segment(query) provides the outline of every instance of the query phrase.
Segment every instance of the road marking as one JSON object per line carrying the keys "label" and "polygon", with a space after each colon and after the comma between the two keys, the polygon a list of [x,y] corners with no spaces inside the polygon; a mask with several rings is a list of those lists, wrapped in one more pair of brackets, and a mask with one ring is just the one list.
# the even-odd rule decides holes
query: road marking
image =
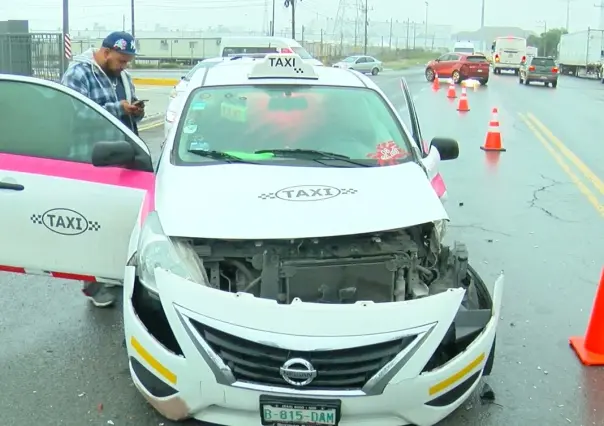
{"label": "road marking", "polygon": [[520,118],[552,156],[565,173],[567,174],[580,191],[594,207],[599,214],[604,218],[604,205],[600,204],[598,197],[589,189],[573,171],[569,165],[565,161],[562,155],[557,151],[554,148],[546,138],[530,120],[522,114],[518,113]]}
{"label": "road marking", "polygon": [[588,167],[568,148],[540,121],[531,113],[527,113],[527,116],[533,123],[552,143],[556,145],[563,155],[569,159],[574,164],[602,195],[604,195],[604,182]]}
{"label": "road marking", "polygon": [[153,123],[143,126],[142,125],[139,129],[139,131],[145,131],[153,129],[158,127],[162,125],[163,123],[163,121],[160,121]]}

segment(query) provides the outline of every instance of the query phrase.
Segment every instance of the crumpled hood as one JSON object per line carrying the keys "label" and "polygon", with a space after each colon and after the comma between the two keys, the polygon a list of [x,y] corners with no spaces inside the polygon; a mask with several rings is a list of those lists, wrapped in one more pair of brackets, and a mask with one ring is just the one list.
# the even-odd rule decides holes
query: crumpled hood
{"label": "crumpled hood", "polygon": [[178,167],[170,165],[160,168],[156,183],[155,204],[165,233],[170,236],[227,239],[289,239],[366,233],[401,228],[439,220],[448,220],[448,215],[422,168],[417,164],[411,162],[393,166],[360,168],[294,167],[233,164]]}

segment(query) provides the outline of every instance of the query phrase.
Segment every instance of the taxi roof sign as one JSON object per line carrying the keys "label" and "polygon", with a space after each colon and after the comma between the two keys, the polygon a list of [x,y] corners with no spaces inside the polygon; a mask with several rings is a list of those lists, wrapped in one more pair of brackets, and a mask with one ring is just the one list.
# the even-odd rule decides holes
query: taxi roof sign
{"label": "taxi roof sign", "polygon": [[299,56],[295,54],[286,54],[281,53],[277,54],[268,54],[263,61],[258,61],[247,78],[251,79],[310,79],[317,80],[318,78],[312,65],[308,64]]}

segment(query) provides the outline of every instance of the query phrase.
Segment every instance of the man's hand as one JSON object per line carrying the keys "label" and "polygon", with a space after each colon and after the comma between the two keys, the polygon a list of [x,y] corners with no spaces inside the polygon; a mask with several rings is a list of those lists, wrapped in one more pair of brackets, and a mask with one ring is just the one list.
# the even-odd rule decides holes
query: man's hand
{"label": "man's hand", "polygon": [[129,115],[139,116],[142,110],[143,115],[144,113],[144,109],[142,109],[138,106],[131,104],[127,101],[124,100],[120,102],[120,104],[125,114],[131,116]]}

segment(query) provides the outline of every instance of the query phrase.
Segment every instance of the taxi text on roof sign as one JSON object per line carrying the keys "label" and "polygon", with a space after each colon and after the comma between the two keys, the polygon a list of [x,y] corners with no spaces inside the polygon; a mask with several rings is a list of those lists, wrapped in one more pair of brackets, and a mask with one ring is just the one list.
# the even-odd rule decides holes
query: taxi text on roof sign
{"label": "taxi text on roof sign", "polygon": [[313,66],[303,61],[300,56],[293,54],[268,54],[263,61],[258,62],[253,68],[248,78],[251,79],[311,79],[315,80],[318,79]]}

